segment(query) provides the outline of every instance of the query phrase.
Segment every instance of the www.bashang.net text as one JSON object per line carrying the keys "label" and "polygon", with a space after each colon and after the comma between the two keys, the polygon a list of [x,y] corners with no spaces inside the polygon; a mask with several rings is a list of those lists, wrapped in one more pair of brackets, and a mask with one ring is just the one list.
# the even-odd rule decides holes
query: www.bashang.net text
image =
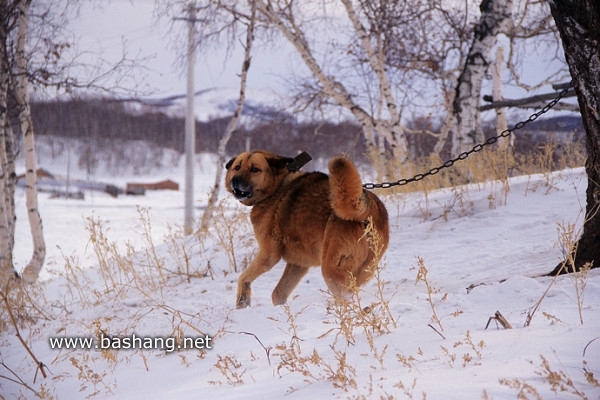
{"label": "www.bashang.net text", "polygon": [[62,336],[49,338],[49,344],[52,349],[63,349],[67,350],[72,349],[95,350],[134,350],[138,349],[157,350],[161,350],[168,353],[178,350],[201,350],[212,349],[212,337],[208,336],[184,337],[180,339],[173,337],[147,336],[141,336],[134,334],[127,336],[112,336],[101,333],[99,337],[74,337]]}

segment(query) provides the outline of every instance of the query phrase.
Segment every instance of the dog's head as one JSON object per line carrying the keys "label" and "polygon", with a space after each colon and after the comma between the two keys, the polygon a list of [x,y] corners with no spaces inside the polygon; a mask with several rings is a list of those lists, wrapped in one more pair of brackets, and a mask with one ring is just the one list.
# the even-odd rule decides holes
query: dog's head
{"label": "dog's head", "polygon": [[285,178],[291,171],[289,167],[294,161],[294,159],[277,155],[269,152],[260,150],[260,151],[245,152],[227,162],[226,167],[227,171],[225,180],[227,190],[235,196],[242,204],[251,206],[273,195],[280,186]]}

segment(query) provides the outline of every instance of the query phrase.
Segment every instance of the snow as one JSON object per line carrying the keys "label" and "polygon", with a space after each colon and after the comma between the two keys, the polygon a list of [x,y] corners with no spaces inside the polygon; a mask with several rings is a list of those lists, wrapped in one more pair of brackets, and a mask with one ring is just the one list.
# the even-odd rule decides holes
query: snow
{"label": "snow", "polygon": [[[222,211],[207,238],[180,236],[183,213],[183,191],[147,192],[146,196],[113,198],[101,193],[87,193],[84,201],[39,197],[48,250],[48,261],[42,282],[26,289],[43,311],[43,317],[23,321],[19,330],[38,359],[47,367],[49,377],[44,380],[9,326],[0,335],[1,361],[35,389],[59,398],[174,399],[343,398],[514,399],[521,391],[531,398],[582,398],[551,386],[548,371],[567,374],[574,387],[590,399],[600,398],[600,390],[585,379],[584,366],[598,378],[600,370],[600,270],[593,270],[578,282],[573,276],[541,277],[564,258],[560,227],[582,228],[587,178],[582,168],[510,179],[508,185],[492,182],[424,193],[394,194],[379,192],[388,208],[392,230],[390,246],[381,263],[380,276],[365,285],[346,311],[333,304],[318,269],[313,269],[295,290],[287,306],[273,306],[269,297],[282,271],[281,263],[254,282],[252,308],[234,309],[235,287],[239,271],[256,251],[247,216],[249,210],[222,193]],[[122,349],[118,350],[51,349],[49,337],[97,337],[102,335],[153,337],[212,337],[212,348],[203,350]],[[198,217],[213,179],[214,157],[199,154],[195,185]],[[24,267],[29,253],[23,191],[18,188],[19,227],[16,252],[17,268]],[[183,182],[181,166],[171,166],[140,176],[103,177],[112,183],[168,179]],[[97,258],[86,222],[91,217],[102,222],[108,245],[96,248],[102,259]],[[34,394],[15,382],[0,378],[0,393],[6,398],[35,398]],[[498,310],[514,328],[505,330],[494,320],[485,326]],[[424,281],[417,279],[420,258],[426,268],[431,300]],[[578,302],[575,290],[585,283],[582,300]],[[524,326],[527,316],[539,302],[529,326]],[[13,376],[1,365],[1,376]],[[151,240],[142,232],[151,227]],[[370,313],[359,311],[370,304]],[[115,266],[117,253],[122,266]]]}

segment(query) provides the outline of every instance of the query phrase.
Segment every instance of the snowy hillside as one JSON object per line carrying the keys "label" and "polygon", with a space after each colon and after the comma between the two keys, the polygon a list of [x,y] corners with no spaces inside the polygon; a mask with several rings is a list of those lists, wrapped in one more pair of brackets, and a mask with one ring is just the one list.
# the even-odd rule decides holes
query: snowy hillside
{"label": "snowy hillside", "polygon": [[[239,88],[214,87],[196,92],[194,98],[194,106],[196,119],[203,122],[219,118],[229,117],[235,112],[239,95]],[[264,119],[271,114],[283,113],[282,99],[273,91],[266,89],[247,89],[247,99],[244,104],[243,115],[248,116],[259,116]],[[162,98],[132,99],[132,102],[155,108],[157,111],[161,111],[174,116],[184,117],[186,108],[186,98],[185,94],[181,94]]]}
{"label": "snowy hillside", "polygon": [[[241,310],[234,309],[235,284],[240,271],[256,251],[245,208],[225,196],[215,224],[207,236],[181,237],[178,232],[183,215],[183,192],[148,192],[146,196],[113,198],[98,192],[79,201],[39,197],[50,259],[44,282],[27,289],[37,307],[28,311],[33,318],[23,320],[19,330],[48,374],[45,380],[15,336],[14,326],[2,327],[1,364],[0,392],[6,398],[36,398],[27,385],[46,398],[188,399],[425,398],[429,399],[600,398],[600,269],[579,276],[541,277],[564,257],[565,237],[577,235],[582,223],[586,183],[583,169],[510,179],[508,187],[496,182],[424,193],[394,195],[379,191],[391,215],[392,238],[378,277],[365,286],[353,302],[344,307],[332,302],[318,269],[313,269],[294,292],[288,306],[273,307],[269,297],[282,271],[280,264],[253,284],[253,307]],[[197,176],[196,197],[200,208],[213,177],[209,158],[202,158],[203,174]],[[94,338],[90,349],[57,349],[57,340]],[[22,269],[29,250],[25,226],[21,228],[17,251]],[[175,168],[161,175],[183,183],[183,172]],[[116,350],[135,334],[140,348]],[[514,328],[503,329],[493,317],[498,310]],[[187,339],[196,339],[197,349],[172,349]],[[18,193],[19,222],[25,221],[23,192]],[[113,349],[102,349],[102,340],[113,340]]]}

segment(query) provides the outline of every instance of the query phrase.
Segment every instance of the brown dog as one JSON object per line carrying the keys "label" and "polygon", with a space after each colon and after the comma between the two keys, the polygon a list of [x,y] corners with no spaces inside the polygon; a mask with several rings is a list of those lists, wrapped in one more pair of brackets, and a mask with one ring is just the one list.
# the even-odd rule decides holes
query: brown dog
{"label": "brown dog", "polygon": [[[272,294],[272,300],[275,305],[284,304],[290,294],[311,267],[321,265],[322,274],[331,293],[341,299],[354,287],[359,286],[371,278],[380,258],[387,247],[389,240],[388,214],[385,207],[376,195],[363,189],[359,174],[352,162],[343,157],[334,158],[329,165],[330,176],[317,172],[299,172],[294,159],[280,156],[266,151],[244,152],[226,163],[226,187],[243,205],[252,206],[251,220],[259,247],[258,255],[239,276],[237,294],[237,308],[249,307],[251,303],[251,283],[259,276],[269,270],[282,258],[287,262],[284,272]],[[373,250],[373,237],[378,238],[378,250]]]}

